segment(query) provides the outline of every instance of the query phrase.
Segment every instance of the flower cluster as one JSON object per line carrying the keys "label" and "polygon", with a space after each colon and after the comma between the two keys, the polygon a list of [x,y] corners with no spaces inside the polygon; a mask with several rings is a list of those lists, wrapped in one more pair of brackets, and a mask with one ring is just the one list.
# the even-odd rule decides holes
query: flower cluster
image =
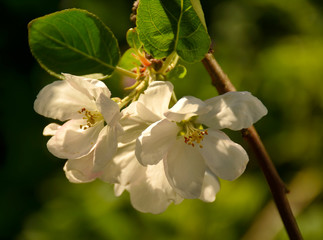
{"label": "flower cluster", "polygon": [[165,211],[171,202],[178,204],[184,199],[200,199],[206,202],[212,202],[220,188],[219,178],[227,180],[234,180],[244,172],[248,161],[247,153],[240,145],[230,140],[228,136],[219,129],[225,128],[237,130],[249,127],[268,112],[259,100],[247,92],[231,92],[203,101],[190,95],[175,101],[173,85],[167,81],[151,80],[137,85],[136,94],[129,95],[126,103],[119,99],[111,99],[111,93],[105,84],[99,80],[67,74],[63,74],[64,80],[51,83],[40,91],[34,104],[34,108],[37,113],[64,122],[62,125],[52,123],[45,127],[43,134],[51,137],[47,144],[48,150],[58,158],[68,159],[65,165],[64,170],[69,181],[76,183],[90,182],[97,179],[114,184],[115,193],[118,197],[125,190],[129,192],[132,205],[141,212],[159,213]]}

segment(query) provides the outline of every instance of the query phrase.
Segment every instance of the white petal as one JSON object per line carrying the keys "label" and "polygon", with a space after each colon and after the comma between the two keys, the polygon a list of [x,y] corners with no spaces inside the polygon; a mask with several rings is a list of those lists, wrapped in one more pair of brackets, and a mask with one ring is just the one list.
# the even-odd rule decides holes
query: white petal
{"label": "white petal", "polygon": [[163,113],[168,110],[169,103],[172,95],[173,90],[173,86],[170,82],[160,81],[153,81],[149,86],[144,92],[144,94],[141,94],[138,100],[138,102],[142,103],[146,108],[156,115],[160,117],[158,120],[163,117]]}
{"label": "white petal", "polygon": [[36,112],[46,117],[57,119],[63,121],[74,118],[81,118],[82,116],[78,113],[83,107],[90,111],[92,110],[96,110],[96,106],[94,101],[91,101],[88,97],[77,90],[71,87],[67,82],[63,81],[55,81],[42,89],[39,93],[34,103],[34,108]]}
{"label": "white petal", "polygon": [[124,131],[122,135],[119,136],[118,140],[123,143],[131,142],[132,141],[139,137],[143,130],[147,128],[149,125],[137,118],[133,117],[130,115],[124,115],[120,120],[119,122],[121,125]]}
{"label": "white petal", "polygon": [[139,101],[134,101],[136,102],[133,102],[128,106],[121,111],[122,117],[127,116],[131,116],[135,114],[136,110],[136,105],[138,102]]}
{"label": "white petal", "polygon": [[121,115],[122,113],[122,118],[130,118],[136,121],[139,121],[147,123],[152,123],[157,121],[161,119],[161,118],[149,110],[143,103],[136,101],[134,102],[132,102],[129,106],[122,110]]}
{"label": "white petal", "polygon": [[120,144],[116,155],[112,162],[108,164],[100,178],[104,181],[112,183],[118,182],[114,187],[115,195],[120,196],[125,189],[129,191],[132,204],[137,210],[144,212],[159,213],[165,210],[172,201],[176,204],[182,201],[182,199],[170,186],[165,176],[165,174],[161,161],[159,164],[146,167],[142,166],[137,160],[134,154],[135,143],[130,143],[128,144]]}
{"label": "white petal", "polygon": [[85,130],[80,129],[80,125],[85,123],[85,119],[79,119],[75,120],[71,120],[67,122],[63,125],[57,130],[55,135],[48,141],[47,146],[49,151],[54,155],[59,158],[73,159],[81,157],[87,154],[92,150],[96,143],[99,133],[103,127],[103,121],[99,122],[95,125]]}
{"label": "white petal", "polygon": [[111,126],[115,125],[117,123],[121,116],[118,104],[109,98],[105,95],[104,94],[100,94],[97,99],[96,104],[97,102],[97,107],[99,111],[103,116],[105,120],[106,123]]}
{"label": "white petal", "polygon": [[138,161],[135,156],[135,142],[133,142],[122,146],[118,148],[118,151],[116,157],[114,158],[114,162],[118,165],[119,165],[121,169],[120,173],[118,177],[118,182],[122,184],[123,185],[127,185],[132,182],[144,175],[145,169],[145,167],[141,165]]}
{"label": "white petal", "polygon": [[165,117],[161,117],[156,114],[147,108],[143,103],[139,102],[136,105],[136,112],[134,116],[141,119],[143,122],[152,123],[158,121]]}
{"label": "white petal", "polygon": [[66,176],[69,180],[70,182],[77,183],[81,183],[90,182],[94,180],[98,177],[99,177],[101,173],[99,172],[94,172],[93,169],[93,151],[89,154],[84,156],[84,157],[77,159],[72,159],[67,161],[64,167],[64,169]]}
{"label": "white petal", "polygon": [[135,142],[127,144],[119,144],[118,147],[117,152],[113,160],[108,163],[103,172],[100,179],[106,182],[113,183],[119,183],[123,186],[127,186],[128,184],[144,174],[145,169],[137,160],[134,153],[135,147]]}
{"label": "white petal", "polygon": [[165,175],[164,167],[162,161],[155,165],[151,165],[145,168],[146,170],[144,175],[134,183],[131,183],[127,189],[129,192],[132,205],[138,210],[142,212],[149,212],[155,214],[161,213],[166,210],[169,205],[173,202],[178,203],[182,201],[183,199],[177,195],[177,194],[174,190],[169,184]]}
{"label": "white petal", "polygon": [[[122,110],[121,114],[122,116],[119,122],[121,125],[124,131],[122,135],[121,136],[120,135],[118,140],[123,143],[131,142],[137,138],[139,137],[143,130],[144,130],[153,122],[149,122],[143,121],[143,120],[136,112],[138,101],[131,103],[129,106]],[[160,120],[155,114],[155,116],[157,119],[157,121]],[[147,108],[146,110],[150,112]]]}
{"label": "white petal", "polygon": [[120,197],[118,196],[122,196],[121,195],[124,191],[125,189],[126,191],[126,187],[120,184],[115,184],[114,186],[114,190],[115,196]]}
{"label": "white petal", "polygon": [[155,164],[159,162],[163,158],[167,152],[170,146],[176,139],[177,134],[179,131],[179,127],[173,122],[168,121],[167,119],[163,119],[151,125],[146,129],[142,133],[138,138],[136,144],[136,156],[139,162],[145,166],[149,164]]}
{"label": "white petal", "polygon": [[207,105],[212,107],[212,110],[206,114],[200,116],[197,120],[199,122],[216,129],[228,128],[234,130],[239,130],[243,128],[248,128],[254,123],[267,114],[267,110],[260,100],[253,96],[248,92],[228,92],[228,93],[206,100],[205,102]]}
{"label": "white petal", "polygon": [[94,150],[94,171],[102,171],[105,166],[111,161],[115,154],[117,150],[117,131],[116,127],[111,127],[107,125],[101,130],[101,131],[98,137],[96,147]]}
{"label": "white petal", "polygon": [[110,99],[111,93],[105,84],[101,81],[92,78],[88,78],[64,73],[63,74],[65,78],[64,80],[72,87],[85,95],[90,99],[96,100],[99,96],[100,94],[104,94],[108,99],[109,97]]}
{"label": "white petal", "polygon": [[122,110],[122,117],[126,117],[131,118],[137,121],[140,121],[144,123],[148,123],[150,124],[154,122],[158,121],[162,118],[164,118],[164,116],[162,116],[162,117],[157,114],[153,112],[148,107],[147,109],[146,105],[141,102],[137,101],[131,103],[128,107]]}
{"label": "white petal", "polygon": [[203,148],[199,149],[205,160],[207,165],[214,174],[223,179],[228,180],[233,180],[240,176],[244,171],[248,162],[248,156],[245,150],[238,144],[230,140],[230,138],[225,134],[223,132],[211,129],[208,129],[208,135],[205,136],[202,142]]}
{"label": "white petal", "polygon": [[215,175],[208,171],[205,172],[204,180],[202,188],[201,196],[198,198],[201,199],[203,201],[208,202],[212,202],[214,201],[216,197],[216,193],[220,190],[220,183],[218,179]]}
{"label": "white petal", "polygon": [[148,88],[144,93],[140,95],[138,101],[132,103],[126,108],[122,112],[122,118],[132,119],[138,126],[143,123],[146,124],[150,124],[156,122],[160,120],[164,117],[163,113],[168,110],[168,106],[172,95],[173,87],[171,83],[165,82],[156,81],[151,83]]}
{"label": "white petal", "polygon": [[188,145],[184,143],[184,139],[180,136],[175,143],[171,146],[164,160],[166,175],[170,183],[180,195],[184,198],[199,198],[201,194],[202,185],[206,168],[205,163],[201,155],[197,149],[197,147],[193,147]]}
{"label": "white petal", "polygon": [[55,135],[57,131],[61,126],[61,125],[54,123],[52,123],[48,125],[44,128],[43,133],[44,136],[51,136]]}
{"label": "white petal", "polygon": [[198,115],[203,114],[209,111],[209,107],[201,100],[197,98],[191,96],[187,96],[182,98],[169,110],[169,111],[164,114],[167,118],[173,121],[179,122],[183,120],[187,120],[192,117]]}
{"label": "white petal", "polygon": [[[101,73],[92,73],[94,74],[90,74],[82,75],[81,77],[93,79],[98,79],[96,80],[103,79],[105,76]],[[63,75],[65,75],[64,72]]]}

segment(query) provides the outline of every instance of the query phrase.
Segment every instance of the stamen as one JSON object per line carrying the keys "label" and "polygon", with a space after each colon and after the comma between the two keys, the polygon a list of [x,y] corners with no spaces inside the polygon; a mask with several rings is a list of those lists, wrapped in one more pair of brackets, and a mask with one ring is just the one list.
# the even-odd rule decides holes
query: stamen
{"label": "stamen", "polygon": [[207,130],[201,130],[194,127],[191,123],[187,123],[186,126],[186,134],[182,137],[184,137],[184,142],[188,145],[195,147],[195,145],[197,145],[201,148],[203,148],[202,142],[204,138],[205,135],[209,135],[208,134]]}
{"label": "stamen", "polygon": [[85,130],[93,126],[98,122],[104,119],[101,113],[97,111],[89,111],[85,108],[83,108],[79,111],[77,112],[80,114],[84,114],[84,115],[83,119],[87,120],[87,124],[83,125],[80,125],[80,129]]}

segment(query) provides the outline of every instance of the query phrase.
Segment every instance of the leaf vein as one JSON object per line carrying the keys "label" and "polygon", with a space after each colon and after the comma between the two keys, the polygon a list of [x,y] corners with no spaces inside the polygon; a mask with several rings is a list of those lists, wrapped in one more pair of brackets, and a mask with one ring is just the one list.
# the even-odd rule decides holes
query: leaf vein
{"label": "leaf vein", "polygon": [[36,30],[45,37],[62,46],[63,47],[65,47],[83,56],[100,64],[111,69],[114,69],[115,67],[109,64],[104,62],[100,59],[99,59],[81,51],[78,49],[66,43],[59,41],[61,40],[56,39],[49,35],[41,31],[40,31]]}

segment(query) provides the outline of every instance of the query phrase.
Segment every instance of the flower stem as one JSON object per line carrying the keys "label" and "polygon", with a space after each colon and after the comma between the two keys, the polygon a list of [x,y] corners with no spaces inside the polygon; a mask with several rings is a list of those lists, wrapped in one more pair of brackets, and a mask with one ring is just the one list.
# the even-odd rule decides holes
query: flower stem
{"label": "flower stem", "polygon": [[168,68],[173,62],[173,60],[177,61],[178,59],[177,53],[175,51],[169,55],[164,62],[161,69],[158,72],[158,73],[163,74],[165,74]]}
{"label": "flower stem", "polygon": [[[241,132],[243,137],[248,143],[255,154],[261,169],[263,172],[270,188],[275,202],[285,227],[290,239],[297,240],[303,239],[300,231],[294,216],[291,210],[286,194],[288,191],[285,186],[284,182],[281,179],[270,157],[257,132],[255,128],[252,126],[247,129],[243,129]],[[231,91],[237,91],[233,85],[230,80],[227,76],[223,71],[220,66],[215,59],[212,53],[207,53],[202,61],[212,80],[212,83],[219,93],[222,94]]]}
{"label": "flower stem", "polygon": [[124,98],[120,101],[118,103],[119,108],[121,109],[125,106],[130,102],[137,98],[138,98],[139,94],[143,92],[147,87],[148,86],[147,81],[143,80],[144,81],[138,82],[136,83],[136,87],[131,91],[129,95]]}
{"label": "flower stem", "polygon": [[129,77],[135,79],[137,78],[137,74],[125,69],[118,66],[116,66],[115,70],[120,73]]}

